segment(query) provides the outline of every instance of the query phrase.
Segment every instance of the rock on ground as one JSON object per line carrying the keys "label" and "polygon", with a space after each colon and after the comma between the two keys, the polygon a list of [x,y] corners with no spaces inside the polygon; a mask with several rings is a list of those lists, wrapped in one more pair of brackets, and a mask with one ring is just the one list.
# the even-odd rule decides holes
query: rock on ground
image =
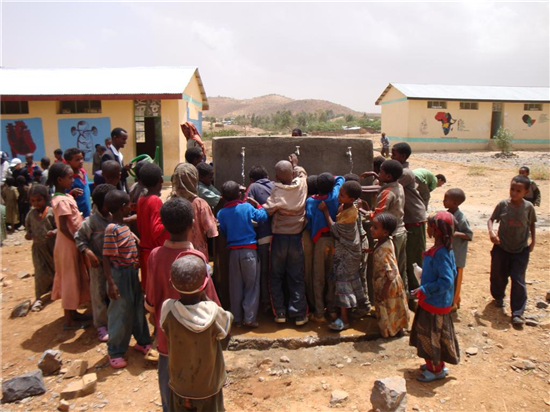
{"label": "rock on ground", "polygon": [[476,347],[470,347],[466,349],[466,354],[472,356],[474,356],[478,354],[478,348]]}
{"label": "rock on ground", "polygon": [[527,370],[531,370],[535,369],[535,366],[532,361],[519,359],[519,360],[514,361],[511,365],[513,367],[518,369]]}
{"label": "rock on ground", "polygon": [[19,304],[13,309],[11,314],[10,317],[11,318],[23,317],[27,315],[30,310],[31,305],[31,301],[27,300]]}
{"label": "rock on ground", "polygon": [[290,363],[290,359],[286,356],[284,355],[280,357],[280,362],[283,363]]}
{"label": "rock on ground", "polygon": [[543,301],[539,301],[536,303],[536,307],[539,309],[544,309],[548,308],[549,304]]}
{"label": "rock on ground", "polygon": [[70,405],[67,401],[63,400],[61,400],[59,404],[57,409],[60,411],[65,412],[69,411],[70,407]]}
{"label": "rock on ground", "polygon": [[404,378],[399,376],[395,376],[375,381],[370,400],[374,410],[378,409],[382,412],[405,412],[406,410],[407,399],[406,382]]}
{"label": "rock on ground", "polygon": [[5,381],[2,383],[2,402],[12,402],[26,398],[31,396],[40,395],[46,392],[46,388],[43,379],[43,375],[41,370],[37,369],[37,370],[32,371]]}
{"label": "rock on ground", "polygon": [[86,372],[88,368],[88,362],[85,360],[75,360],[68,369],[65,375],[64,376],[65,379],[79,376],[83,376]]}
{"label": "rock on ground", "polygon": [[47,376],[59,373],[62,365],[61,352],[58,350],[47,349],[41,356],[38,363],[38,367],[42,370],[43,374]]}
{"label": "rock on ground", "polygon": [[91,373],[83,376],[82,378],[72,382],[63,389],[60,395],[62,399],[68,400],[89,395],[95,391],[97,386],[97,377],[96,373]]}
{"label": "rock on ground", "polygon": [[331,405],[338,404],[343,402],[348,398],[349,394],[346,392],[342,390],[334,390],[331,394],[331,398],[330,403]]}

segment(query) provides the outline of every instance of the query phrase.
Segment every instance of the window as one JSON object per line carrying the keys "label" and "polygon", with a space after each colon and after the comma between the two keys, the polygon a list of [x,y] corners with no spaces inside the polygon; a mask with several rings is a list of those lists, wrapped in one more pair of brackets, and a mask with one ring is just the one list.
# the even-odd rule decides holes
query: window
{"label": "window", "polygon": [[524,104],[524,111],[542,111],[542,104],[538,103],[527,103],[529,104]]}
{"label": "window", "polygon": [[101,113],[101,100],[79,100],[77,101],[61,101],[59,113],[62,114],[87,113]]}
{"label": "window", "polygon": [[1,101],[1,114],[29,114],[28,101]]}
{"label": "window", "polygon": [[446,109],[447,107],[447,102],[441,101],[428,101],[427,103],[427,107],[430,109]]}
{"label": "window", "polygon": [[460,109],[463,110],[478,110],[478,103],[476,102],[460,102]]}

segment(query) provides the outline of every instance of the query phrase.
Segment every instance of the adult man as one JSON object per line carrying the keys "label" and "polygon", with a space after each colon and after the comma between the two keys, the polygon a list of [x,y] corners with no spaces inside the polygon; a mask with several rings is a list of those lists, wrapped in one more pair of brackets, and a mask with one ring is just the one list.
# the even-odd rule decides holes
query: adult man
{"label": "adult man", "polygon": [[446,183],[446,179],[444,175],[440,174],[434,175],[430,170],[422,168],[412,170],[415,176],[415,180],[417,184],[417,189],[427,209],[431,195],[432,191]]}
{"label": "adult man", "polygon": [[108,149],[106,150],[101,159],[101,163],[110,160],[114,160],[120,163],[122,169],[121,174],[121,179],[117,187],[118,189],[129,193],[129,189],[127,183],[128,171],[134,166],[130,163],[125,165],[123,161],[123,155],[120,150],[125,147],[128,137],[128,132],[122,128],[118,127],[112,130],[111,135],[112,143]]}

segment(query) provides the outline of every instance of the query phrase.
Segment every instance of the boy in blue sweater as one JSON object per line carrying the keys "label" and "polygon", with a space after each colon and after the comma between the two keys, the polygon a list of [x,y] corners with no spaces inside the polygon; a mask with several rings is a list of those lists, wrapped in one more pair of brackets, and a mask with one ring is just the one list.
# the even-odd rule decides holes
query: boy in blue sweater
{"label": "boy in blue sweater", "polygon": [[[332,269],[333,264],[334,246],[334,240],[330,233],[330,229],[324,214],[319,208],[321,201],[326,203],[330,217],[335,221],[339,205],[338,200],[338,195],[341,187],[344,182],[344,178],[340,176],[336,177],[329,173],[323,173],[317,176],[316,185],[318,193],[306,199],[306,212],[307,224],[306,229],[308,229],[313,243],[313,274],[312,279],[314,298],[314,304],[315,310],[311,320],[318,323],[327,323],[324,315],[326,306],[328,312],[336,312],[333,306],[334,296],[334,282],[328,282],[326,279]],[[325,296],[325,284],[327,287]]]}
{"label": "boy in blue sweater", "polygon": [[253,198],[249,198],[247,203],[240,200],[240,185],[233,181],[226,181],[222,187],[222,195],[226,202],[224,208],[219,211],[217,217],[220,225],[220,229],[226,238],[227,246],[230,250],[229,259],[229,275],[231,310],[234,316],[234,320],[238,327],[241,323],[245,326],[254,328],[259,326],[256,320],[259,304],[260,268],[257,252],[256,235],[252,221],[259,222],[267,221],[268,217],[266,212]]}

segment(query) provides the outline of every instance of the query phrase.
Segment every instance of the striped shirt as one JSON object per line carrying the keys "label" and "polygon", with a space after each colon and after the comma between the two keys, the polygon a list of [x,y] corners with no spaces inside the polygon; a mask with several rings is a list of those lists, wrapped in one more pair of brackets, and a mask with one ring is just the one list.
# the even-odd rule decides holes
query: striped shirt
{"label": "striped shirt", "polygon": [[112,223],[106,226],[104,238],[103,253],[104,256],[109,256],[113,266],[128,267],[138,262],[138,251],[135,237],[127,225],[122,225]]}

